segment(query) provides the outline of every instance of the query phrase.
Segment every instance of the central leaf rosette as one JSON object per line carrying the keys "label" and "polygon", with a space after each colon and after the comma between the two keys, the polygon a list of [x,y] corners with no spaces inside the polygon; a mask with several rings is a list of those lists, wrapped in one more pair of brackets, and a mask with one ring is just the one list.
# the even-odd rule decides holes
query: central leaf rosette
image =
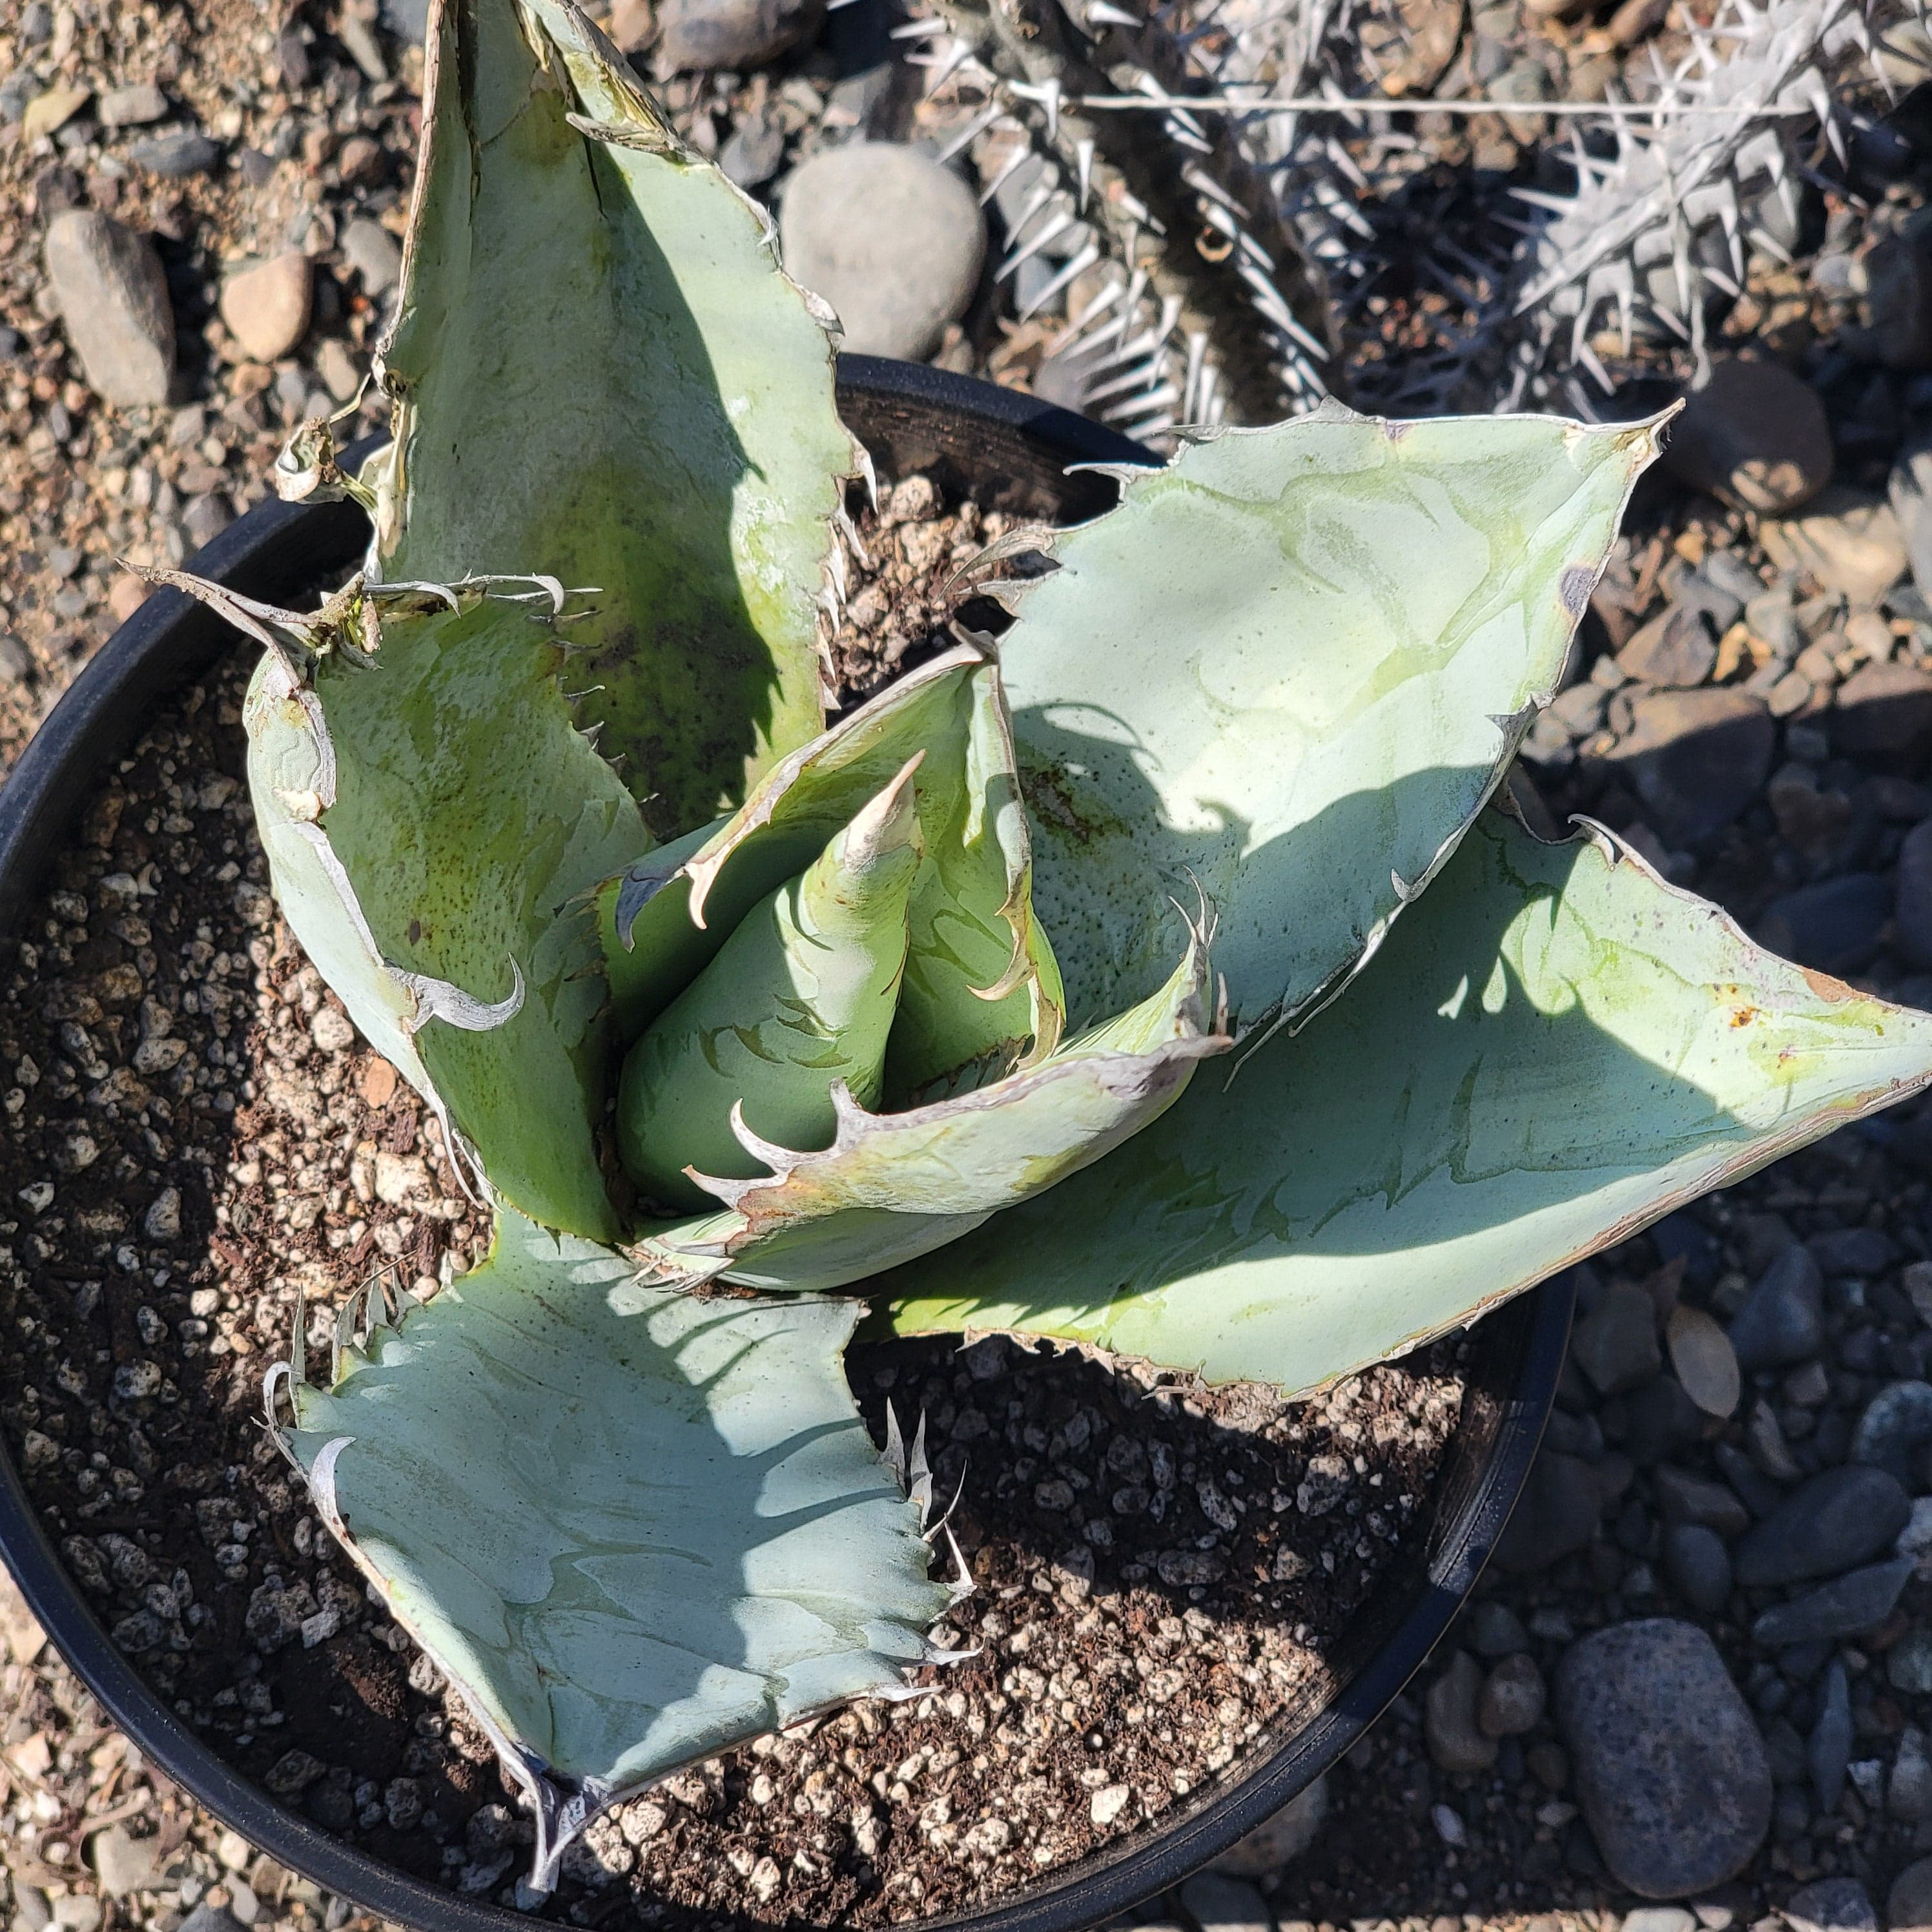
{"label": "central leaf rosette", "polygon": [[1172,1106],[1200,1060],[1232,1044],[1210,1012],[1206,934],[1174,916],[1181,956],[1163,985],[1112,1018],[1066,1038],[1061,976],[1032,904],[1030,841],[998,664],[970,643],[936,658],[773,767],[736,812],[629,868],[598,895],[622,1068],[616,1102],[618,1149],[646,1218],[698,1210],[698,1219],[644,1228],[641,1250],[660,1274],[796,1288],[841,1287],[938,1246],[1096,1160]]}

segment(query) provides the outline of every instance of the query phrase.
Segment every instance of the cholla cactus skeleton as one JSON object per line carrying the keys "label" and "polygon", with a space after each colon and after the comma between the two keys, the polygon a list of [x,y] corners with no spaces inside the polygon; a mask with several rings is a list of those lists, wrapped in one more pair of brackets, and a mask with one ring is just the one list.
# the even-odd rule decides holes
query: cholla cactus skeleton
{"label": "cholla cactus skeleton", "polygon": [[[1124,472],[1115,511],[1051,539],[1054,572],[1004,590],[1018,617],[1000,640],[968,638],[827,729],[818,707],[814,622],[853,448],[834,411],[831,345],[818,305],[779,272],[758,212],[676,139],[614,51],[566,0],[444,0],[430,20],[426,136],[398,320],[381,361],[395,440],[357,483],[376,526],[362,580],[307,616],[198,588],[267,646],[246,706],[251,794],[284,912],[366,1036],[433,1105],[497,1214],[492,1256],[427,1304],[344,1336],[330,1388],[310,1386],[301,1353],[269,1377],[270,1418],[332,1532],[475,1712],[537,1810],[536,1884],[598,1808],[695,1759],[847,1698],[901,1695],[955,1588],[930,1575],[926,1509],[867,1439],[840,1365],[862,1301],[897,1331],[1060,1335],[1179,1372],[1308,1391],[1460,1324],[1598,1244],[1932,1078],[1932,1022],[1776,961],[1600,832],[1547,846],[1489,801],[1559,668],[1656,430],[1519,416],[1395,424],[1328,407],[1288,424],[1206,436],[1160,470]],[[328,486],[313,435],[288,466],[292,489]]]}
{"label": "cholla cactus skeleton", "polygon": [[[1650,318],[1701,356],[1708,291],[1738,294],[1754,248],[1787,259],[1798,229],[1801,164],[1792,150],[1798,130],[1822,136],[1842,162],[1845,116],[1834,102],[1844,76],[1865,69],[1889,93],[1903,70],[1927,71],[1921,10],[1876,0],[1726,0],[1712,27],[1695,32],[1691,50],[1672,71],[1658,73],[1655,99],[1714,110],[1618,126],[1612,154],[1599,157],[1574,139],[1577,189],[1570,197],[1529,196],[1544,217],[1522,245],[1502,304],[1512,345],[1505,407],[1546,392],[1550,374],[1574,362],[1592,373],[1603,392],[1613,386],[1589,345],[1592,332],[1612,319],[1628,352],[1633,318]],[[1781,110],[1808,108],[1810,118],[1795,120]]]}

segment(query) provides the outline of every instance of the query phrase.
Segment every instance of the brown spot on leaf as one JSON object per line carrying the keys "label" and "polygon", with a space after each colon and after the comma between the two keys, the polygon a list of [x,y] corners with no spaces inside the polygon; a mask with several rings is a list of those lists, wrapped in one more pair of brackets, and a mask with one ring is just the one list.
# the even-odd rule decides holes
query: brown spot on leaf
{"label": "brown spot on leaf", "polygon": [[1594,569],[1582,565],[1573,565],[1565,568],[1559,579],[1558,590],[1559,599],[1566,612],[1574,620],[1580,618],[1586,606],[1597,576]]}

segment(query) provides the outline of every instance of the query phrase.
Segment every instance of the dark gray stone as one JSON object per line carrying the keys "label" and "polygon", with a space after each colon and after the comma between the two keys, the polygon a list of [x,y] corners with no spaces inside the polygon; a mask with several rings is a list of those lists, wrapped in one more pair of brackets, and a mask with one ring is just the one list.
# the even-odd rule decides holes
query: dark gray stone
{"label": "dark gray stone", "polygon": [[1714,668],[1717,654],[1716,640],[1702,612],[1682,604],[1674,604],[1635,632],[1616,656],[1617,665],[1630,679],[1652,687],[1690,688],[1703,683]]}
{"label": "dark gray stone", "polygon": [[1656,1618],[1611,1626],[1572,1645],[1558,1668],[1558,1717],[1572,1755],[1576,1798],[1606,1865],[1617,1882],[1646,1898],[1681,1898],[1724,1883],[1744,1868],[1762,1840],[1771,1819],[1774,1795],[1770,1769],[1756,1723],[1705,1631],[1676,1619]]}
{"label": "dark gray stone", "polygon": [[1519,1616],[1505,1604],[1494,1598],[1479,1600],[1472,1606],[1468,1616],[1468,1641],[1478,1655],[1492,1660],[1528,1650],[1529,1636]]}
{"label": "dark gray stone", "polygon": [[1901,844],[1898,860],[1894,915],[1898,949],[1910,964],[1922,970],[1932,970],[1932,818],[1915,825]]}
{"label": "dark gray stone", "polygon": [[1430,1758],[1439,1769],[1449,1774],[1471,1774],[1487,1770],[1495,1764],[1498,1753],[1497,1737],[1486,1732],[1479,1723],[1478,1701],[1484,1682],[1482,1670],[1467,1652],[1457,1650],[1428,1688],[1425,1700],[1425,1740]]}
{"label": "dark gray stone", "polygon": [[1872,1398],[1862,1414],[1854,1430],[1848,1453],[1850,1461],[1884,1471],[1904,1486],[1917,1488],[1916,1471],[1921,1452],[1932,1439],[1932,1386],[1922,1381],[1908,1380],[1892,1382]]}
{"label": "dark gray stone", "polygon": [[1805,1247],[1796,1244],[1785,1250],[1768,1267],[1727,1330],[1741,1367],[1748,1374],[1764,1369],[1793,1365],[1816,1356],[1823,1346],[1822,1278],[1815,1259]]}
{"label": "dark gray stone", "polygon": [[1882,1468],[1845,1466],[1826,1469],[1798,1486],[1772,1514],[1744,1535],[1736,1550],[1736,1578],[1746,1587],[1755,1588],[1838,1576],[1888,1550],[1910,1516],[1910,1500],[1899,1483]]}
{"label": "dark gray stone", "polygon": [[1258,1887],[1246,1880],[1210,1870],[1197,1873],[1180,1888],[1180,1901],[1202,1932],[1271,1932],[1274,1918]]}
{"label": "dark gray stone", "polygon": [[1894,889],[1882,874],[1854,872],[1802,886],[1772,901],[1759,923],[1756,936],[1766,947],[1780,956],[1824,972],[1840,975],[1858,970],[1874,957],[1884,926],[1892,914]]}
{"label": "dark gray stone", "polygon": [[[1702,1439],[1706,1417],[1676,1376],[1665,1372],[1655,1376],[1626,1397],[1624,1450],[1640,1467],[1650,1467],[1695,1445]],[[1721,1346],[1725,1338],[1714,1328],[1712,1333]]]}
{"label": "dark gray stone", "polygon": [[1820,1232],[1808,1238],[1805,1244],[1824,1275],[1874,1276],[1891,1266],[1898,1254],[1895,1244],[1880,1231],[1862,1226]]}
{"label": "dark gray stone", "polygon": [[1820,1880],[1795,1892],[1781,1909],[1781,1914],[1793,1932],[1878,1932],[1877,1916],[1864,1888],[1856,1879],[1840,1876]]}
{"label": "dark gray stone", "polygon": [[1932,677],[1908,662],[1886,662],[1864,664],[1840,687],[1830,716],[1832,749],[1869,770],[1912,778],[1918,777],[1932,752]]}
{"label": "dark gray stone", "polygon": [[1600,1394],[1609,1396],[1627,1392],[1656,1376],[1661,1365],[1655,1302],[1642,1286],[1621,1281],[1606,1288],[1591,1312],[1579,1323],[1570,1342],[1570,1353]]}
{"label": "dark gray stone", "polygon": [[1732,1566],[1723,1540],[1714,1531],[1697,1522],[1678,1522],[1666,1526],[1660,1546],[1665,1574],[1674,1588],[1694,1609],[1709,1616],[1718,1614],[1728,1600],[1732,1586]]}
{"label": "dark gray stone", "polygon": [[801,40],[818,34],[826,18],[825,0],[667,0],[659,11],[658,55],[668,65],[680,71],[745,70],[760,67]]}
{"label": "dark gray stone", "polygon": [[1709,1528],[1724,1539],[1734,1539],[1744,1532],[1754,1519],[1744,1504],[1728,1486],[1667,1465],[1654,1470],[1651,1480],[1660,1509],[1667,1521],[1698,1525]]}
{"label": "dark gray stone", "polygon": [[1693,392],[1667,435],[1663,465],[1684,482],[1738,508],[1774,514],[1802,504],[1830,481],[1834,466],[1834,445],[1823,406],[1816,392],[1796,374],[1769,360],[1726,359],[1715,362],[1703,387]]}
{"label": "dark gray stone", "polygon": [[1924,1858],[1905,1868],[1895,1876],[1888,1893],[1886,1922],[1891,1932],[1924,1932],[1924,1928],[1932,1928],[1932,1858]]}
{"label": "dark gray stone", "polygon": [[1854,1734],[1847,1672],[1843,1660],[1834,1658],[1828,1669],[1817,1717],[1807,1742],[1808,1767],[1820,1812],[1828,1815],[1836,1810],[1844,1789]]}
{"label": "dark gray stone", "polygon": [[1876,1628],[1891,1613],[1914,1569],[1913,1560],[1905,1557],[1856,1570],[1792,1602],[1774,1606],[1760,1614],[1752,1626],[1752,1637],[1759,1644],[1770,1649],[1814,1642],[1828,1642],[1862,1634]]}
{"label": "dark gray stone", "polygon": [[210,172],[220,158],[221,149],[217,142],[197,131],[189,130],[159,135],[132,142],[128,150],[128,159],[136,166],[163,179],[182,179]]}
{"label": "dark gray stone", "polygon": [[1586,1545],[1595,1532],[1602,1509],[1602,1486],[1592,1467],[1576,1457],[1545,1449],[1540,1452],[1496,1551],[1495,1562],[1504,1570],[1524,1572],[1541,1570]]}
{"label": "dark gray stone", "polygon": [[1642,803],[1650,823],[1670,847],[1694,848],[1709,843],[1732,824],[1760,791],[1769,769],[1777,740],[1776,723],[1761,700],[1735,688],[1705,688],[1694,691],[1642,691],[1632,702],[1632,727],[1612,755]]}

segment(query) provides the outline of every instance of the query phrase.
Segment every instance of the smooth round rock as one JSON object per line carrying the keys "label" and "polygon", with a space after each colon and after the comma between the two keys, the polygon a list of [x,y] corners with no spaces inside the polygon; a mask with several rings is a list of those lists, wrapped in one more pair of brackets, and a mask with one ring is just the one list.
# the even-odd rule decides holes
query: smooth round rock
{"label": "smooth round rock", "polygon": [[1840,1876],[1823,1879],[1804,1886],[1791,1895],[1781,1908],[1782,1916],[1793,1932],[1878,1932],[1876,1915],[1863,1886],[1854,1878]]}
{"label": "smooth round rock", "polygon": [[1558,1717],[1572,1755],[1576,1796],[1606,1867],[1618,1882],[1643,1898],[1685,1898],[1726,1882],[1744,1867],[1761,1844],[1771,1821],[1774,1796],[1771,1769],[1756,1723],[1705,1631],[1678,1620],[1658,1618],[1611,1626],[1572,1645],[1558,1668],[1556,1688]]}
{"label": "smooth round rock", "polygon": [[1781,956],[1830,974],[1843,974],[1861,970],[1876,953],[1892,908],[1895,889],[1882,874],[1851,872],[1799,887],[1772,901],[1759,922],[1756,935],[1767,948]]}
{"label": "smooth round rock", "polygon": [[1661,1540],[1661,1556],[1665,1575],[1690,1607],[1708,1616],[1721,1611],[1730,1594],[1733,1580],[1732,1564],[1722,1540],[1714,1530],[1699,1523],[1678,1522],[1666,1526]]}
{"label": "smooth round rock", "polygon": [[1273,1921],[1268,1904],[1256,1886],[1246,1881],[1210,1870],[1196,1874],[1179,1888],[1180,1901],[1202,1932],[1271,1932]]}
{"label": "smooth round rock", "polygon": [[1736,1410],[1742,1391],[1741,1373],[1734,1348],[1721,1326],[1707,1312],[1685,1304],[1672,1310],[1666,1327],[1666,1345],[1677,1378],[1696,1406],[1706,1414],[1719,1418],[1728,1418]]}
{"label": "smooth round rock", "polygon": [[1734,1556],[1738,1580],[1751,1588],[1836,1576],[1867,1562],[1889,1547],[1911,1515],[1910,1499],[1899,1483],[1884,1469],[1852,1465],[1828,1468],[1804,1483],[1741,1540]]}
{"label": "smooth round rock", "polygon": [[[1855,1428],[1848,1452],[1850,1461],[1885,1471],[1900,1484],[1913,1486],[1913,1466],[1919,1450],[1932,1441],[1932,1385],[1916,1380],[1894,1382],[1880,1390],[1865,1407]],[[1908,1502],[1896,1528],[1902,1528],[1910,1508]]]}
{"label": "smooth round rock", "polygon": [[306,334],[310,316],[313,289],[313,266],[299,250],[290,250],[236,273],[224,284],[218,304],[222,320],[249,357],[257,362],[273,363],[290,353]]}
{"label": "smooth round rock", "polygon": [[1833,750],[1874,770],[1912,778],[1921,776],[1932,752],[1932,676],[1910,663],[1888,662],[1863,664],[1840,687],[1829,718]]}
{"label": "smooth round rock", "polygon": [[1682,1907],[1658,1906],[1639,1909],[1624,1916],[1621,1932],[1696,1932],[1700,1922],[1694,1913]]}
{"label": "smooth round rock", "polygon": [[1310,1849],[1328,1814],[1329,1799],[1326,1778],[1320,1778],[1212,1863],[1210,1870],[1242,1878],[1262,1878],[1276,1874]]}
{"label": "smooth round rock", "polygon": [[1494,1765],[1498,1753],[1497,1738],[1484,1730],[1478,1718],[1478,1700],[1484,1679],[1479,1667],[1467,1652],[1457,1651],[1445,1670],[1429,1688],[1425,1703],[1425,1739],[1430,1757],[1439,1769],[1451,1774],[1468,1774],[1485,1771]]}
{"label": "smooth round rock", "polygon": [[1662,1364],[1657,1335],[1656,1304],[1648,1292],[1636,1282],[1616,1282],[1606,1290],[1592,1311],[1577,1325],[1569,1347],[1571,1355],[1600,1393],[1607,1397],[1625,1393],[1654,1377]]}
{"label": "smooth round rock", "polygon": [[1904,839],[1897,861],[1894,920],[1897,944],[1908,963],[1922,971],[1932,970],[1932,818],[1915,825]]}
{"label": "smooth round rock", "polygon": [[826,12],[825,0],[666,0],[658,11],[658,53],[667,64],[680,71],[742,70],[761,66],[820,29]]}
{"label": "smooth round rock", "polygon": [[986,250],[985,221],[974,195],[958,177],[914,148],[885,142],[856,142],[820,152],[792,172],[783,186],[779,223],[782,254],[788,273],[829,302],[840,317],[846,350],[921,360],[936,350],[946,326],[964,313],[978,283]]}
{"label": "smooth round rock", "polygon": [[1926,1858],[1906,1867],[1894,1879],[1888,1893],[1886,1917],[1890,1932],[1932,1932],[1932,1858]]}
{"label": "smooth round rock", "polygon": [[1668,430],[1664,466],[1681,480],[1738,508],[1774,514],[1808,501],[1832,479],[1834,458],[1832,438],[1823,404],[1810,386],[1776,362],[1734,360],[1715,362],[1706,384],[1687,397],[1684,410]]}
{"label": "smooth round rock", "polygon": [[70,208],[55,215],[46,227],[44,257],[49,284],[88,386],[105,401],[122,407],[158,404],[166,401],[176,366],[174,320],[164,272],[151,242],[111,218],[93,210]]}
{"label": "smooth round rock", "polygon": [[1815,1258],[1804,1246],[1795,1244],[1787,1247],[1771,1263],[1730,1325],[1729,1335],[1741,1368],[1748,1372],[1797,1364],[1816,1356],[1823,1345],[1822,1276]]}
{"label": "smooth round rock", "polygon": [[1531,1656],[1520,1652],[1504,1658],[1493,1668],[1483,1683],[1478,1703],[1478,1720],[1483,1733],[1493,1738],[1520,1736],[1534,1729],[1542,1718],[1546,1703],[1546,1689],[1541,1672]]}

